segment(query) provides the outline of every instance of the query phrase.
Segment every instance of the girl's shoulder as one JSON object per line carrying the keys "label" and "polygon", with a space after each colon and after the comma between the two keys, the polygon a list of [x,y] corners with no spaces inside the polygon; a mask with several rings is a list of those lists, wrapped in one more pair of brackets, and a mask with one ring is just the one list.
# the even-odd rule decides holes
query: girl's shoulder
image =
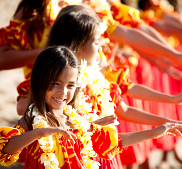
{"label": "girl's shoulder", "polygon": [[30,129],[31,119],[28,117],[24,117],[22,118],[21,118],[15,126],[16,128],[20,130],[21,134],[22,133],[32,130]]}

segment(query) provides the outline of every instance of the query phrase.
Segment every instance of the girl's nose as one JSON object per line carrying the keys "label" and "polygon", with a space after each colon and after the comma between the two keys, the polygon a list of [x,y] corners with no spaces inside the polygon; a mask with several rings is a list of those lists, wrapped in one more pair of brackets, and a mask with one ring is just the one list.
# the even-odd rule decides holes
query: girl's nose
{"label": "girl's nose", "polygon": [[64,95],[62,96],[67,95],[68,90],[67,87],[60,87],[58,93],[60,95]]}

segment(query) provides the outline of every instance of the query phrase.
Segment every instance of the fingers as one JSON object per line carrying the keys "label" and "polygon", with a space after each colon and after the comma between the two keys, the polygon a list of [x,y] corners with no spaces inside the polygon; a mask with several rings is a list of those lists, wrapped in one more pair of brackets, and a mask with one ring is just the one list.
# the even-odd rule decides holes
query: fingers
{"label": "fingers", "polygon": [[75,144],[74,138],[76,138],[76,136],[74,136],[74,134],[68,131],[64,131],[64,134],[63,135],[67,138],[74,144]]}
{"label": "fingers", "polygon": [[181,132],[179,130],[182,126],[182,124],[174,123],[167,123],[167,127],[166,125],[167,129],[166,135],[172,135],[175,136],[173,135],[180,137],[182,136]]}
{"label": "fingers", "polygon": [[63,135],[68,139],[74,144],[75,144],[75,140],[77,139],[76,135],[68,131],[60,129],[57,129],[60,131],[58,133]]}
{"label": "fingers", "polygon": [[175,136],[181,137],[182,136],[180,131],[178,129],[174,128],[169,130],[168,130],[167,134],[170,135],[168,134]]}
{"label": "fingers", "polygon": [[96,124],[98,125],[101,125],[102,126],[110,124],[115,123],[116,119],[116,116],[112,115],[111,116],[107,116],[103,118],[99,119],[95,121],[92,122]]}

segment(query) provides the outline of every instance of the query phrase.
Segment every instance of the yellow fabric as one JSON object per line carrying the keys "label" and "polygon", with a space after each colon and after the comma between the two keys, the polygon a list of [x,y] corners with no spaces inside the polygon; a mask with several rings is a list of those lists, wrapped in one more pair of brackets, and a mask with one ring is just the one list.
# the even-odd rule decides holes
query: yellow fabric
{"label": "yellow fabric", "polygon": [[53,151],[54,151],[57,158],[59,162],[59,167],[62,167],[64,164],[65,162],[64,158],[65,154],[64,152],[63,154],[62,147],[59,143],[58,137],[57,139],[56,136],[53,136],[54,146],[53,147]]}
{"label": "yellow fabric", "polygon": [[[39,42],[37,35],[36,34],[32,35],[34,36],[34,49],[39,48],[45,47],[47,40],[49,32],[50,27],[48,26],[47,25],[44,29],[42,36],[41,42],[40,40]],[[27,76],[28,75],[31,73],[32,67],[24,66],[23,69],[25,80]]]}
{"label": "yellow fabric", "polygon": [[[107,153],[109,154],[107,154],[109,156],[109,159],[112,159],[116,154],[121,153],[122,153],[122,149],[119,147],[117,147],[118,145],[118,133],[115,126],[111,125],[104,126],[100,126],[93,123],[92,122],[93,127],[93,131],[92,131],[93,133],[97,130],[101,131],[103,129],[105,133],[105,137],[107,137],[106,134],[109,133],[109,136],[110,140],[108,140],[108,142],[111,141],[110,145],[111,146],[107,148],[102,154],[104,157],[106,154]],[[96,143],[99,139],[99,136],[95,141]],[[116,146],[117,148],[113,151],[110,151],[115,148]],[[106,138],[105,138],[106,140],[108,139]],[[107,152],[110,152],[111,153],[109,153]]]}
{"label": "yellow fabric", "polygon": [[3,148],[8,142],[8,140],[12,137],[7,134],[13,130],[17,132],[16,133],[15,135],[19,135],[21,134],[19,130],[11,127],[1,127],[0,130],[0,158],[1,156],[0,160],[0,164],[3,166],[8,166],[12,164],[18,160],[19,156],[19,155],[21,152],[22,151],[16,152],[18,153],[12,155],[6,154],[1,153],[1,151]]}
{"label": "yellow fabric", "polygon": [[106,153],[110,151],[115,147],[118,145],[118,134],[116,130],[115,126],[108,125],[106,126],[102,126],[102,128],[105,132],[105,133],[109,132],[109,134],[111,142],[110,146],[104,153],[103,151],[103,155],[104,157]]}
{"label": "yellow fabric", "polygon": [[106,31],[106,32],[108,35],[108,36],[112,35],[112,34],[116,28],[119,23],[119,22],[114,20],[112,15],[111,12],[108,11],[106,16],[105,14],[103,17],[103,20],[104,18],[108,27]]}
{"label": "yellow fabric", "polygon": [[137,23],[139,23],[143,21],[140,18],[140,11],[136,9],[129,6],[123,4],[119,1],[117,1],[111,6],[115,6],[118,10],[118,14],[114,17],[117,21],[118,20],[122,18],[122,23],[120,24],[124,23],[124,25],[131,27],[131,24],[132,26],[134,22]]}

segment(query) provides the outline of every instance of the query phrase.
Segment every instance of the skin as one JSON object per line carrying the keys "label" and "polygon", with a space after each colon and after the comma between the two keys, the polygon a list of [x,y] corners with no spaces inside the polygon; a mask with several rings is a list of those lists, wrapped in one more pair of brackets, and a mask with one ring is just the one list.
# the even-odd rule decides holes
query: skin
{"label": "skin", "polygon": [[98,50],[99,51],[101,51],[100,40],[101,36],[99,32],[96,32],[94,36],[90,39],[88,41],[85,45],[82,45],[79,49],[77,53],[77,58],[80,60],[85,60],[83,59],[87,60],[87,65],[89,66],[93,64],[97,59],[99,56]]}
{"label": "skin", "polygon": [[47,91],[45,97],[45,101],[50,111],[51,111],[58,116],[60,113],[53,112],[56,110],[63,112],[63,109],[66,104],[70,102],[74,95],[74,93],[76,89],[76,82],[78,73],[78,69],[77,68],[73,68],[66,66],[61,75],[55,83],[52,89]]}

